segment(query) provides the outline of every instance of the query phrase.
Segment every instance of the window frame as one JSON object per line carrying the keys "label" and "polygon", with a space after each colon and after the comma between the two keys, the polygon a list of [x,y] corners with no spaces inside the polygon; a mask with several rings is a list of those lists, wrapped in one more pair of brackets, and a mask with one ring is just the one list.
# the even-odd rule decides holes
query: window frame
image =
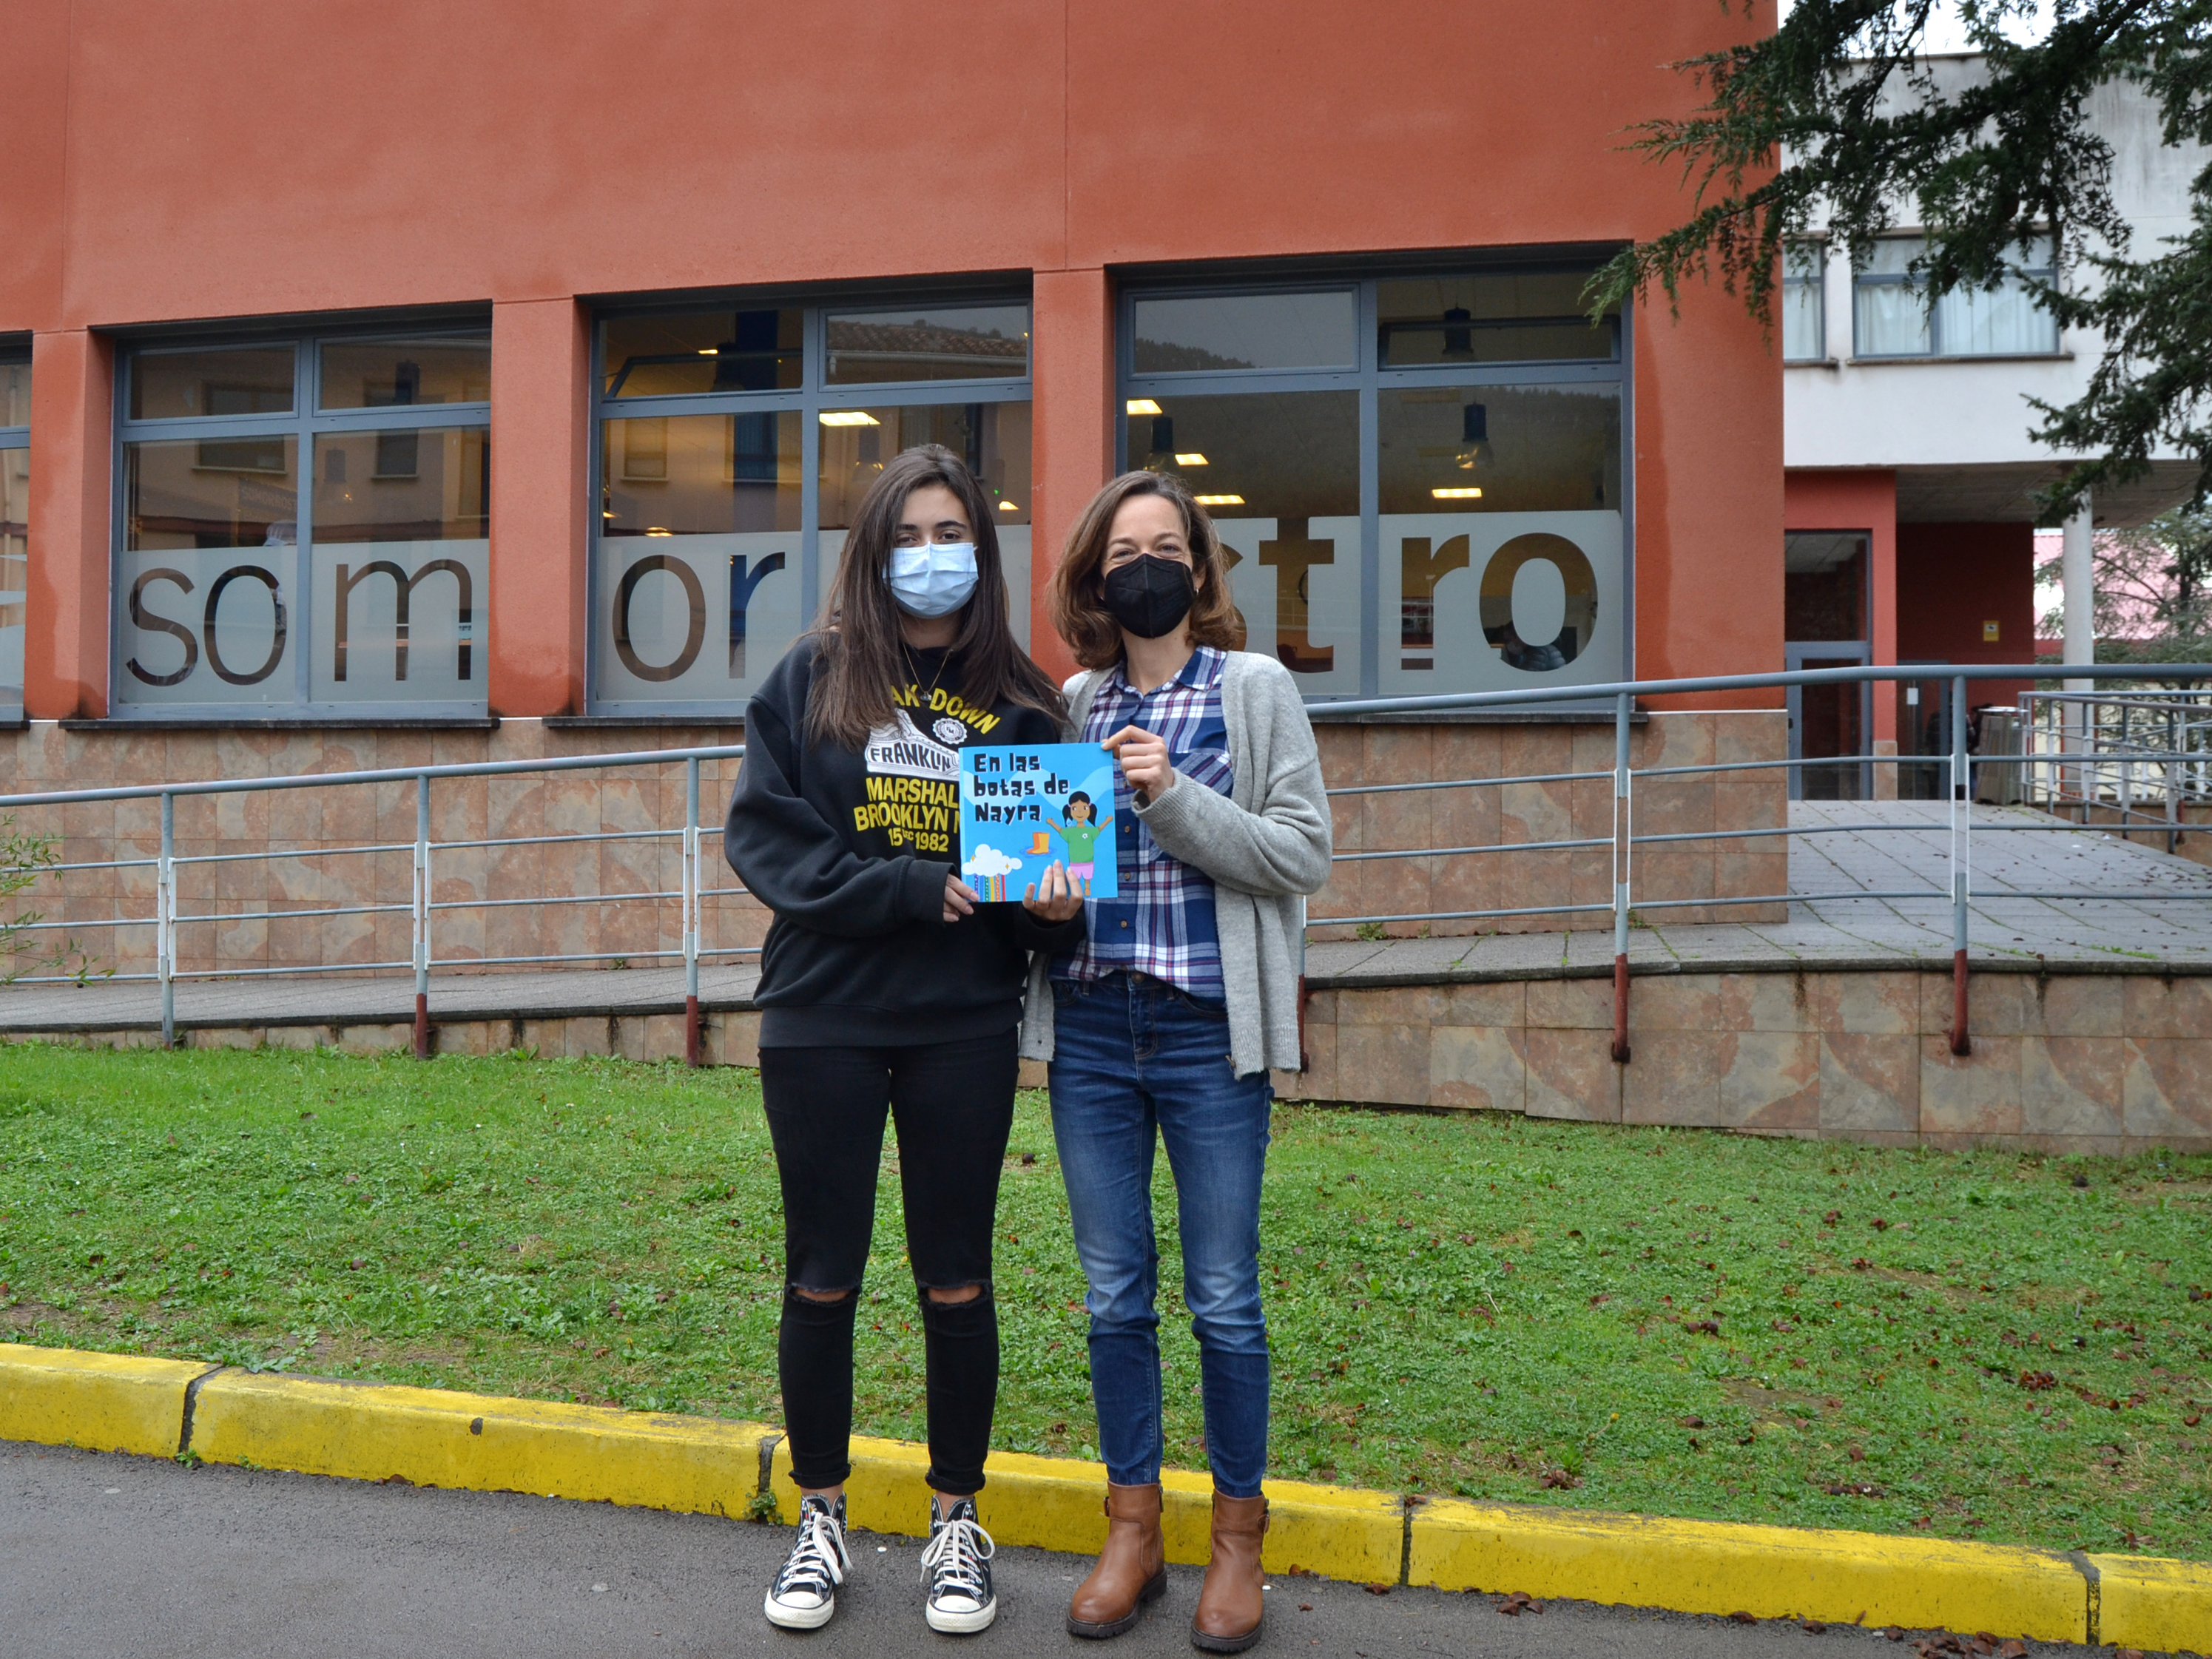
{"label": "window frame", "polygon": [[[734,726],[743,719],[744,699],[626,700],[599,696],[601,570],[605,523],[602,504],[606,486],[605,425],[611,419],[799,413],[799,527],[794,534],[799,550],[800,615],[807,625],[818,614],[823,595],[820,519],[821,413],[860,408],[1035,403],[1035,303],[1032,288],[994,285],[905,290],[892,288],[807,293],[775,290],[681,295],[596,307],[592,316],[585,705],[590,716]],[[802,312],[799,385],[791,388],[610,398],[605,394],[605,326],[611,319],[717,310],[794,309]],[[1018,304],[1030,310],[1030,325],[1027,367],[1024,375],[859,383],[828,381],[827,319],[831,313],[896,312],[908,303],[936,307]],[[1028,489],[1033,507],[1036,480],[1033,459]],[[1018,605],[1032,596],[1012,595]]]}
{"label": "window frame", "polygon": [[[433,428],[489,428],[491,402],[396,404],[327,410],[319,410],[323,344],[337,341],[372,342],[402,333],[410,337],[490,337],[491,319],[477,317],[392,318],[332,326],[149,335],[126,341],[118,353],[114,380],[115,414],[112,449],[108,684],[110,720],[208,726],[475,721],[489,720],[488,696],[491,646],[488,594],[476,605],[476,638],[485,696],[471,701],[313,702],[313,549],[315,438],[324,434]],[[130,702],[125,695],[127,592],[118,575],[128,536],[127,454],[131,443],[220,440],[227,434],[240,438],[273,434],[297,444],[293,586],[287,602],[299,645],[290,665],[294,695],[290,702],[152,704]],[[283,346],[294,348],[294,403],[290,413],[132,418],[129,415],[133,377],[142,359],[176,352]]]}
{"label": "window frame", "polygon": [[[1786,365],[1818,365],[1833,362],[1828,347],[1826,276],[1830,261],[1830,248],[1826,238],[1808,236],[1785,246],[1783,256],[1783,292],[1785,312],[1783,325],[1784,350],[1782,358]],[[1792,356],[1787,351],[1787,305],[1792,289],[1811,289],[1818,335],[1812,355]],[[1807,274],[1792,275],[1790,249],[1794,246],[1806,249]]]}
{"label": "window frame", "polygon": [[[1623,620],[1621,679],[1633,679],[1635,649],[1635,549],[1633,307],[1625,302],[1615,322],[1613,354],[1608,359],[1537,359],[1516,362],[1431,364],[1391,368],[1382,367],[1378,285],[1390,280],[1497,272],[1585,271],[1595,263],[1586,257],[1505,260],[1471,250],[1462,258],[1402,265],[1376,260],[1353,274],[1241,279],[1130,280],[1116,296],[1115,392],[1112,409],[1116,472],[1129,469],[1127,402],[1141,397],[1352,390],[1358,394],[1361,664],[1358,690],[1306,695],[1307,707],[1319,714],[1335,702],[1379,696],[1384,647],[1395,646],[1398,616],[1392,612],[1386,633],[1381,550],[1381,395],[1400,388],[1603,385],[1618,387],[1620,408]],[[1357,364],[1347,369],[1202,370],[1139,375],[1134,369],[1134,307],[1140,299],[1346,290],[1357,293]],[[1573,709],[1588,704],[1565,700],[1521,706],[1529,710]]]}
{"label": "window frame", "polygon": [[[31,359],[31,342],[28,336],[11,337],[0,335],[0,366],[29,365]],[[0,725],[19,725],[23,721],[22,686],[0,686]],[[19,425],[0,425],[0,452],[29,449],[31,428],[27,422]],[[27,635],[28,611],[27,590],[23,601],[26,613],[25,629]],[[26,507],[27,530],[27,501]]]}
{"label": "window frame", "polygon": [[[2063,333],[2056,319],[2043,312],[2051,324],[2051,344],[2047,350],[1963,354],[1945,349],[1940,303],[1931,297],[1923,302],[1929,349],[1913,352],[1869,352],[1863,349],[1860,337],[1857,295],[1862,287],[1885,286],[1918,288],[1922,286],[1908,272],[1872,273],[1855,268],[1852,272],[1852,362],[1889,362],[2045,361],[2065,357]],[[2047,231],[2041,233],[2051,240],[2051,263],[2040,266],[2008,265],[2013,276],[2057,283],[2059,271],[2056,238]],[[1925,231],[1887,235],[1880,240],[1927,244]]]}

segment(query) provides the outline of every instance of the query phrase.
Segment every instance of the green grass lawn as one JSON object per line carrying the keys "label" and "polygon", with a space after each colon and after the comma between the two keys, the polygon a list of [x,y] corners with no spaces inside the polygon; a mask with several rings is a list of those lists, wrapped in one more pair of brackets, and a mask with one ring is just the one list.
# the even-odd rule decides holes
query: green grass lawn
{"label": "green grass lawn", "polygon": [[[2199,1425],[2212,1352],[2212,1158],[2151,1155],[2120,1161],[1929,1152],[1519,1120],[1280,1107],[1271,1156],[1263,1266],[1276,1357],[1273,1468],[1280,1475],[1406,1491],[2205,1557],[2212,1553],[2212,1425]],[[32,1047],[0,1049],[0,1338],[777,1421],[774,1359],[781,1253],[777,1186],[752,1074],[599,1061],[371,1060],[274,1052],[96,1053]],[[1006,1361],[994,1443],[1012,1449],[1092,1455],[1079,1281],[1042,1098],[1023,1097],[1005,1176],[997,1254]],[[921,1344],[889,1166],[860,1331],[859,1428],[921,1437]],[[1172,1197],[1159,1175],[1170,1461],[1202,1464],[1196,1352],[1176,1302]]]}

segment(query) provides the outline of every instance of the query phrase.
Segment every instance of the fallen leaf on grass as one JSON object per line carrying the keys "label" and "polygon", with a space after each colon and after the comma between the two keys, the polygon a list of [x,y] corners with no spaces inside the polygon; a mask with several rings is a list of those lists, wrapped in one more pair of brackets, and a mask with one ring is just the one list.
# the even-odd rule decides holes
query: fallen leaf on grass
{"label": "fallen leaf on grass", "polygon": [[2052,1373],[2046,1370],[2039,1371],[2021,1370],[2017,1379],[2018,1386],[2024,1389],[2032,1390],[2047,1389],[2055,1386],[2057,1380]]}
{"label": "fallen leaf on grass", "polygon": [[1552,1468],[1543,1472],[1540,1477],[1540,1486],[1546,1489],[1574,1490],[1582,1484],[1579,1479],[1562,1468]]}

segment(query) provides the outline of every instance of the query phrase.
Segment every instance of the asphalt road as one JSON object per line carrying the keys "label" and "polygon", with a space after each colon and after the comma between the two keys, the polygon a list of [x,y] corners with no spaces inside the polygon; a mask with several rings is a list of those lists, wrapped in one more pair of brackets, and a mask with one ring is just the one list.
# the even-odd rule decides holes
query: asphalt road
{"label": "asphalt road", "polygon": [[[1200,1570],[1176,1568],[1170,1589],[1145,1623],[1109,1645],[1076,1642],[1061,1627],[1065,1600],[1089,1563],[1036,1549],[1003,1548],[995,1565],[1001,1613],[994,1628],[975,1638],[939,1637],[921,1623],[915,1541],[855,1533],[856,1571],[831,1626],[809,1636],[775,1632],[764,1623],[760,1600],[788,1538],[784,1528],[515,1495],[434,1491],[0,1443],[0,1651],[10,1659],[330,1654],[356,1659],[540,1659],[776,1653],[816,1659],[959,1650],[974,1655],[1186,1656]],[[1873,1632],[1834,1628],[1817,1635],[1784,1620],[1744,1627],[1723,1620],[1553,1601],[1541,1615],[1500,1616],[1498,1597],[1394,1588],[1386,1595],[1310,1577],[1273,1582],[1264,1651],[1385,1659],[1430,1654],[1524,1659],[1826,1659],[1911,1654]],[[2087,1654],[2087,1648],[2036,1644],[2036,1654]]]}

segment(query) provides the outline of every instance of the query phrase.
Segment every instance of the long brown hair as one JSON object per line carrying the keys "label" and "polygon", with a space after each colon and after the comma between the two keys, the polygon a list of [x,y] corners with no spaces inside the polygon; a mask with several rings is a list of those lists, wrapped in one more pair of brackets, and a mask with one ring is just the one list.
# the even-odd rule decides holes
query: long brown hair
{"label": "long brown hair", "polygon": [[939,445],[905,450],[887,464],[862,499],[848,536],[823,612],[811,634],[820,649],[811,691],[807,723],[810,738],[858,749],[873,731],[895,721],[895,691],[911,678],[896,609],[887,580],[890,557],[905,500],[916,489],[941,484],[959,498],[971,526],[976,552],[978,586],[963,609],[947,660],[956,659],[963,699],[982,709],[1004,701],[1033,708],[1064,721],[1066,704],[1058,689],[1022,650],[1010,627],[1007,588],[990,503],[961,459]]}
{"label": "long brown hair", "polygon": [[1109,483],[1093,498],[1069,534],[1048,592],[1052,623],[1081,665],[1096,670],[1120,662],[1124,651],[1121,626],[1103,605],[1103,567],[1117,511],[1129,499],[1149,495],[1164,497],[1176,507],[1184,522],[1197,590],[1188,621],[1194,642],[1225,650],[1242,650],[1247,628],[1231,598],[1221,544],[1208,515],[1175,475],[1141,471],[1125,473]]}

